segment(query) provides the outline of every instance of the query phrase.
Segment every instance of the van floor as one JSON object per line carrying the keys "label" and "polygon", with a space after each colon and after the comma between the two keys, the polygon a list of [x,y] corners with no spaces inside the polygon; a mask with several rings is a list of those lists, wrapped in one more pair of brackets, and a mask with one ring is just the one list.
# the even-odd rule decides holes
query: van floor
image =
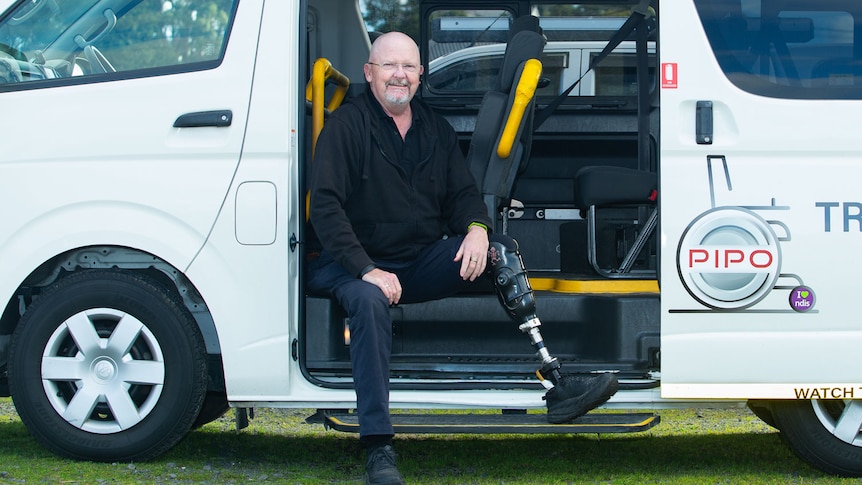
{"label": "van floor", "polygon": [[[537,311],[545,343],[552,355],[558,358],[565,372],[618,371],[621,378],[644,379],[659,367],[658,356],[660,344],[659,297],[656,280],[613,280],[597,277],[570,279],[551,272],[532,275],[531,282],[535,292]],[[392,307],[393,337],[391,368],[393,377],[436,381],[444,380],[470,380],[478,387],[492,381],[496,388],[508,381],[517,386],[517,382],[532,379],[540,363],[529,339],[508,316],[492,290],[458,295],[440,300]],[[306,300],[307,322],[315,322],[306,326],[304,365],[310,376],[333,382],[350,375],[349,338],[346,316],[339,306],[327,298],[309,296]],[[580,287],[592,289],[588,292],[573,290]]]}

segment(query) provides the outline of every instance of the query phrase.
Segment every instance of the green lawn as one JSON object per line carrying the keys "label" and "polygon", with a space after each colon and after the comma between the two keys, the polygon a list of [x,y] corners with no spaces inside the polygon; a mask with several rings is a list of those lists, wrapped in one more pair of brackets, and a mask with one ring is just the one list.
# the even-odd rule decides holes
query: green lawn
{"label": "green lawn", "polygon": [[[781,443],[778,433],[744,409],[720,410],[689,409],[662,412],[662,423],[645,433],[624,435],[524,436],[409,435],[396,437],[399,467],[409,483],[438,484],[559,484],[573,483],[606,484],[792,484],[860,483],[856,480],[831,478],[801,462]],[[104,484],[109,483],[171,484],[186,483],[278,483],[303,484],[362,483],[364,455],[353,435],[324,430],[322,426],[306,424],[303,419],[312,411],[258,409],[250,427],[236,434],[232,410],[219,420],[191,433],[177,447],[154,461],[142,463],[96,463],[68,461],[46,451],[29,436],[8,398],[0,399],[0,483]]]}

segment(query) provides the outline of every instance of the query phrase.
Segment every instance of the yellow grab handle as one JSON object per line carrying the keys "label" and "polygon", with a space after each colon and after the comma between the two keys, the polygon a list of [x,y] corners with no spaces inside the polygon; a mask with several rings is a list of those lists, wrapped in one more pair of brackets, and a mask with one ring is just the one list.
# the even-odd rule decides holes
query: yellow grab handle
{"label": "yellow grab handle", "polygon": [[532,100],[535,94],[541,73],[542,65],[540,61],[536,59],[528,59],[525,63],[524,69],[516,87],[515,97],[512,108],[506,121],[497,149],[497,154],[500,158],[504,159],[510,156],[518,130],[524,115],[527,107]]}
{"label": "yellow grab handle", "polygon": [[[338,85],[326,109],[332,111],[339,107],[345,97],[350,83],[349,78],[341,73],[325,58],[318,58],[313,65],[312,76],[307,85],[305,99],[312,102],[312,157],[315,150],[318,137],[322,130],[324,119],[324,95],[326,82],[330,79]],[[306,195],[306,220],[309,220],[310,202],[310,191]]]}
{"label": "yellow grab handle", "polygon": [[341,73],[325,58],[319,58],[313,64],[312,77],[306,87],[306,99],[312,102],[312,155],[316,146],[317,139],[323,126],[324,112],[324,95],[326,82],[330,79],[338,85],[325,109],[332,111],[339,107],[345,96],[350,83],[349,78]]}

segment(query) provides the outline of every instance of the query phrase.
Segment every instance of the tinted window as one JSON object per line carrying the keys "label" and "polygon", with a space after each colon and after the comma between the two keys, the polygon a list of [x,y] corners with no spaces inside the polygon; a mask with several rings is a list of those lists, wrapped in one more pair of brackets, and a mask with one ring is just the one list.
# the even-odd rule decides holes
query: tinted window
{"label": "tinted window", "polygon": [[[492,48],[466,49],[460,51],[449,58],[441,59],[434,63],[426,81],[431,89],[436,92],[478,92],[483,93],[494,88],[503,58],[504,44],[500,44]],[[547,48],[541,59],[542,63],[542,77],[550,82],[538,90],[537,95],[555,95],[568,86],[561,86],[562,70],[569,66],[569,52],[565,50],[558,52],[549,52],[553,47]]]}
{"label": "tinted window", "polygon": [[[427,26],[428,37],[427,56],[429,61],[425,83],[430,95],[481,95],[496,85],[509,27],[514,19],[514,13],[504,10],[436,10],[431,13]],[[536,96],[553,97],[566,89],[585,72],[588,59],[598,53],[623,24],[630,14],[634,3],[609,3],[597,4],[532,3],[529,11],[538,18],[547,42],[542,59],[542,86]],[[634,55],[605,60],[601,71],[597,70],[597,88],[588,95],[613,96],[637,94]],[[585,95],[576,89],[571,92],[571,96]],[[626,48],[634,52],[634,44],[629,41]],[[654,53],[654,42],[649,49]],[[651,69],[655,62],[651,59]]]}
{"label": "tinted window", "polygon": [[841,0],[695,0],[707,36],[721,68],[732,82],[742,89],[760,95],[784,98],[827,99],[862,99],[862,50],[857,42],[854,26],[862,20],[862,2],[850,2]]}
{"label": "tinted window", "polygon": [[513,19],[512,13],[506,10],[490,9],[486,10],[437,10],[431,13],[428,22],[427,70],[426,85],[434,92],[464,92],[481,93],[493,88],[501,64],[509,27]]}
{"label": "tinted window", "polygon": [[[608,56],[594,68],[595,76],[595,96],[638,96],[637,69],[637,59],[634,53],[623,54],[619,53],[613,53]],[[650,55],[647,66],[651,92],[655,87],[655,55]],[[599,53],[591,53],[591,59],[597,57]]]}
{"label": "tinted window", "polygon": [[427,77],[427,82],[432,90],[439,91],[452,91],[456,92],[469,91],[486,91],[494,88],[494,83],[502,61],[502,54],[480,54],[476,56],[454,61],[448,64],[439,67],[435,66]]}
{"label": "tinted window", "polygon": [[22,3],[0,22],[0,82],[5,89],[21,83],[92,76],[94,80],[204,68],[217,65],[224,51],[231,17],[237,0],[135,0],[103,2],[96,0],[30,0]]}

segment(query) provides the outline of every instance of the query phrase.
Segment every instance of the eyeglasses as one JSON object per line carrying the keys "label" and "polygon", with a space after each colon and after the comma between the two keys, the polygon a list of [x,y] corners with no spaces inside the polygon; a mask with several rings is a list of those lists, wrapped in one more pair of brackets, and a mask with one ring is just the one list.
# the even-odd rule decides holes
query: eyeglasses
{"label": "eyeglasses", "polygon": [[400,68],[402,70],[407,73],[415,73],[419,70],[419,66],[412,64],[388,63],[389,62],[380,64],[372,62],[367,62],[367,64],[372,65],[378,66],[382,71],[392,72],[396,71]]}

